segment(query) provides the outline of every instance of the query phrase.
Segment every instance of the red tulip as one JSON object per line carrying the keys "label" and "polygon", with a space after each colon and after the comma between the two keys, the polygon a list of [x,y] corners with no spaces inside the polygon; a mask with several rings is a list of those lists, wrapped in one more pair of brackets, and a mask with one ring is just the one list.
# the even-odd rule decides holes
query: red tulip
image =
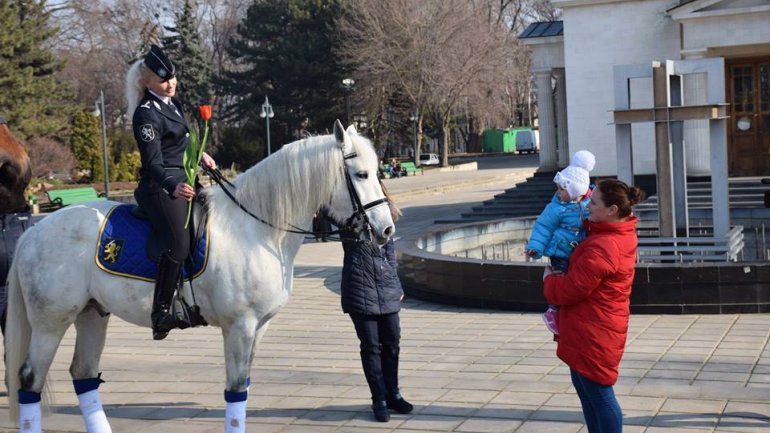
{"label": "red tulip", "polygon": [[202,120],[207,121],[211,119],[212,115],[212,106],[210,105],[200,105],[199,109]]}

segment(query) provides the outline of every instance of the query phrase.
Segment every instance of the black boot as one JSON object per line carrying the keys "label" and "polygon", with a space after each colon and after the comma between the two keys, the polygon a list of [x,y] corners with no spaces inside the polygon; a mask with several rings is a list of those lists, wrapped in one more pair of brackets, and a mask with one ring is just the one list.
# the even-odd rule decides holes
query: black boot
{"label": "black boot", "polygon": [[182,262],[176,261],[166,254],[163,254],[160,259],[158,276],[157,276],[154,294],[153,307],[151,317],[154,340],[161,340],[167,337],[169,331],[177,327],[177,320],[169,312],[170,307],[173,296],[179,284]]}
{"label": "black boot", "polygon": [[383,377],[387,392],[387,407],[392,410],[398,413],[403,414],[411,413],[413,410],[413,405],[406,401],[399,392],[398,373],[398,368],[400,349],[399,344],[382,344],[381,361]]}
{"label": "black boot", "polygon": [[390,419],[390,414],[386,402],[381,400],[373,400],[372,408],[375,419],[380,422],[388,422]]}
{"label": "black boot", "polygon": [[403,414],[407,414],[413,412],[413,405],[404,399],[399,392],[396,391],[394,394],[389,392],[387,400],[387,408],[393,410],[398,413]]}

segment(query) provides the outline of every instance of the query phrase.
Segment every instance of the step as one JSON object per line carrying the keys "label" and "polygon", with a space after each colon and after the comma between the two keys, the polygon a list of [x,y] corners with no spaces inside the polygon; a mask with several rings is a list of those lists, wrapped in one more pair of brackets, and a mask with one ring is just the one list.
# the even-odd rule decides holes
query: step
{"label": "step", "polygon": [[492,219],[514,217],[535,217],[539,214],[539,210],[534,212],[527,210],[514,210],[516,209],[507,211],[503,210],[493,211],[481,213],[463,213],[460,215],[464,218],[479,217],[483,217],[486,219]]}

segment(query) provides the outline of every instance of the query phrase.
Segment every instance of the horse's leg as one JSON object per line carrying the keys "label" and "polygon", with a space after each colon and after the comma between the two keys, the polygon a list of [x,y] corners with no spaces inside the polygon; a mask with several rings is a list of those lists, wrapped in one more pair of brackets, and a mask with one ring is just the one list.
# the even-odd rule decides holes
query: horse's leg
{"label": "horse's leg", "polygon": [[98,389],[99,385],[103,382],[100,378],[98,372],[99,361],[104,347],[109,316],[102,317],[95,307],[88,306],[78,316],[75,323],[77,333],[74,356],[70,367],[70,371],[84,421],[87,433],[111,433],[111,428],[104,412]]}
{"label": "horse's leg", "polygon": [[61,340],[69,325],[68,323],[58,329],[32,329],[28,357],[19,372],[20,388],[18,392],[19,406],[19,428],[22,433],[42,433],[41,416],[41,395],[49,369]]}
{"label": "horse's leg", "polygon": [[223,333],[225,349],[226,373],[226,379],[225,400],[226,404],[225,419],[225,433],[245,433],[245,423],[249,381],[248,379],[253,350],[258,323],[255,318],[241,318],[229,326],[223,327]]}

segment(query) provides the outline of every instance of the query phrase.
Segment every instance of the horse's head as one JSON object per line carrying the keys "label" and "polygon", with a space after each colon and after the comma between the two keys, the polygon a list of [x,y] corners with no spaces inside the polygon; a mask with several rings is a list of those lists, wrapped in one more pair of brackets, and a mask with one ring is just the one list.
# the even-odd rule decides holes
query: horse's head
{"label": "horse's head", "polygon": [[19,141],[12,135],[3,118],[0,116],[0,213],[9,213],[19,211],[25,207],[25,202],[24,191],[29,183],[31,176],[31,168],[27,154]]}
{"label": "horse's head", "polygon": [[370,141],[356,132],[355,128],[351,125],[346,131],[338,119],[334,127],[334,135],[344,157],[343,162],[346,181],[340,184],[331,200],[331,213],[337,217],[345,215],[357,216],[367,224],[373,237],[381,244],[386,242],[395,232],[395,226],[388,202],[378,178],[378,158]]}

